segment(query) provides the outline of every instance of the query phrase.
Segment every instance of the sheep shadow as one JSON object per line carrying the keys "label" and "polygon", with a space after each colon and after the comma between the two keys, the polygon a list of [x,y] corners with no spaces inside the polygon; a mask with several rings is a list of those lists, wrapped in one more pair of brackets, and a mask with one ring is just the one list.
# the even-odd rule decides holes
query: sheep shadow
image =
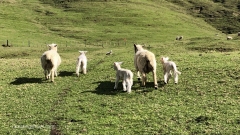
{"label": "sheep shadow", "polygon": [[60,71],[58,76],[65,77],[69,76],[73,76],[75,72],[64,71]]}
{"label": "sheep shadow", "polygon": [[102,95],[117,95],[119,93],[123,92],[121,89],[120,84],[119,87],[117,90],[114,90],[114,87],[115,83],[110,81],[98,81],[100,82],[95,82],[91,84],[99,84],[97,88],[95,89],[96,90],[91,92],[97,94]]}
{"label": "sheep shadow", "polygon": [[22,77],[18,77],[20,78],[15,78],[15,81],[14,81],[9,84],[15,85],[19,85],[29,83],[42,83],[42,78],[32,78]]}

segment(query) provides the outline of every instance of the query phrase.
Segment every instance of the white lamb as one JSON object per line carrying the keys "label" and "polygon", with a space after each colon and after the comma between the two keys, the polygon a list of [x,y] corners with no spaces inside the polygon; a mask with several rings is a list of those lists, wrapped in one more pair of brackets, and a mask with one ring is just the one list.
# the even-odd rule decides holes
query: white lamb
{"label": "white lamb", "polygon": [[82,72],[84,74],[88,73],[87,72],[87,58],[85,54],[88,52],[86,51],[79,51],[80,55],[77,59],[76,68],[76,73],[78,77],[79,75],[80,67]]}
{"label": "white lamb", "polygon": [[164,76],[164,81],[166,85],[168,83],[170,78],[172,74],[171,72],[173,71],[174,73],[174,81],[176,85],[178,82],[178,75],[182,73],[178,71],[177,68],[176,64],[172,61],[167,61],[170,59],[167,57],[163,57],[160,59],[163,66]]}
{"label": "white lamb", "polygon": [[156,89],[158,88],[156,72],[157,65],[156,62],[155,55],[151,52],[147,50],[143,49],[142,45],[138,45],[134,44],[135,53],[134,62],[135,67],[137,71],[138,81],[141,78],[140,73],[142,74],[142,86],[145,86],[146,82],[146,75],[147,73],[152,72],[153,76],[155,90]]}
{"label": "white lamb", "polygon": [[126,69],[122,69],[120,65],[123,63],[121,62],[114,62],[114,68],[116,71],[116,79],[114,89],[117,89],[119,80],[122,79],[123,91],[128,91],[126,92],[131,93],[131,88],[133,84],[133,74],[130,70]]}
{"label": "white lamb", "polygon": [[45,51],[41,57],[41,63],[42,67],[44,70],[45,77],[46,79],[50,79],[50,75],[52,76],[51,79],[52,82],[54,82],[54,76],[57,76],[57,69],[58,67],[61,63],[61,58],[57,51],[57,44],[52,43],[54,44],[48,44],[49,50],[47,51]]}

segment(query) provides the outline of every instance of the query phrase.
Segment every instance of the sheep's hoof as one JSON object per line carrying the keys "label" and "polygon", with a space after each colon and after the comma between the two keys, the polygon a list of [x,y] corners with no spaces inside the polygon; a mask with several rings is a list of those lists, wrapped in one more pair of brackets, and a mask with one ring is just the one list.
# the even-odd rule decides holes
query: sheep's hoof
{"label": "sheep's hoof", "polygon": [[140,79],[142,78],[138,78],[138,81],[142,80]]}
{"label": "sheep's hoof", "polygon": [[158,89],[158,86],[155,86],[155,89]]}

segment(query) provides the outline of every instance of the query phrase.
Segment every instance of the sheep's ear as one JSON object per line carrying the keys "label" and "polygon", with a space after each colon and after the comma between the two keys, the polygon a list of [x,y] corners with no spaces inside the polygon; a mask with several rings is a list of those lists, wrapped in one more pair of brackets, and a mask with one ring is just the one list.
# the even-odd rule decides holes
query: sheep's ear
{"label": "sheep's ear", "polygon": [[55,44],[54,47],[57,47],[57,44]]}
{"label": "sheep's ear", "polygon": [[120,66],[123,62],[119,62]]}
{"label": "sheep's ear", "polygon": [[89,51],[84,51],[84,53],[87,53]]}

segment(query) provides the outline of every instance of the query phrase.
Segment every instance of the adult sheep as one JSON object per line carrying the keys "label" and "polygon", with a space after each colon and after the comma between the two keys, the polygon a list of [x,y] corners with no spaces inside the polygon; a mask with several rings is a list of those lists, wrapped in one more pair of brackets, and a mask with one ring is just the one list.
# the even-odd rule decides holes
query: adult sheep
{"label": "adult sheep", "polygon": [[[157,66],[155,56],[153,53],[147,50],[143,49],[143,47],[142,45],[138,45],[134,44],[135,53],[134,60],[134,64],[137,71],[138,80],[142,79],[142,86],[144,87],[146,83],[146,74],[150,72],[152,72],[153,76],[155,90],[156,89],[158,88],[156,72],[156,68]],[[142,78],[140,75],[141,72]]]}
{"label": "adult sheep", "polygon": [[61,63],[61,58],[57,51],[57,44],[52,43],[54,44],[48,44],[49,50],[47,51],[45,51],[41,57],[41,63],[42,67],[44,70],[45,77],[46,79],[50,79],[50,75],[51,77],[51,81],[54,82],[54,76],[57,76],[57,69],[58,67]]}

